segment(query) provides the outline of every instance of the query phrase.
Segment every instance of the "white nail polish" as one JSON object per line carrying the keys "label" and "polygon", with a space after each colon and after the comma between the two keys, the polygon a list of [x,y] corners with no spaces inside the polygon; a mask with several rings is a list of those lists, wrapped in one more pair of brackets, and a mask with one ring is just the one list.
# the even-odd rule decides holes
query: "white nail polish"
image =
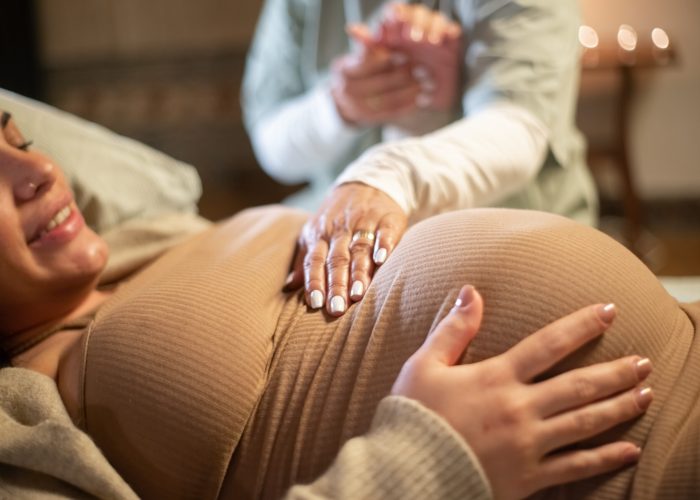
{"label": "white nail polish", "polygon": [[408,57],[404,54],[400,52],[395,52],[391,54],[390,59],[393,65],[400,66],[408,62]]}
{"label": "white nail polish", "polygon": [[362,281],[358,280],[355,280],[352,285],[350,294],[352,298],[357,298],[361,297],[364,291],[364,285]]}
{"label": "white nail polish", "polygon": [[414,42],[419,42],[423,39],[424,33],[423,29],[417,26],[415,26],[410,29],[409,36]]}
{"label": "white nail polish", "polygon": [[313,290],[310,294],[310,305],[312,309],[318,309],[322,307],[324,302],[324,297],[322,292],[318,290]]}
{"label": "white nail polish", "polygon": [[435,82],[431,79],[427,79],[425,80],[420,82],[421,90],[426,93],[431,93],[435,91],[436,87],[436,86]]}
{"label": "white nail polish", "polygon": [[382,264],[386,261],[387,257],[387,251],[385,248],[381,248],[376,251],[374,258],[374,260],[376,264]]}
{"label": "white nail polish", "polygon": [[416,98],[416,105],[420,108],[427,108],[432,102],[432,98],[430,95],[424,94],[419,94]]}
{"label": "white nail polish", "polygon": [[412,69],[412,76],[418,80],[422,81],[430,79],[430,74],[428,70],[424,67],[422,66],[417,66]]}
{"label": "white nail polish", "polygon": [[345,299],[340,296],[333,296],[330,301],[330,312],[334,314],[344,312],[346,308]]}

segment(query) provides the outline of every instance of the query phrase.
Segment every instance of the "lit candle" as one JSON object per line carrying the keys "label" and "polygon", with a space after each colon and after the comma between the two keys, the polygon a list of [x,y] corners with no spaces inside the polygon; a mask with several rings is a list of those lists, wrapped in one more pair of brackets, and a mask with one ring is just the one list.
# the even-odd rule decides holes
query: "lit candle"
{"label": "lit candle", "polygon": [[619,55],[623,63],[628,64],[633,64],[635,59],[635,55],[634,53],[637,47],[638,37],[636,32],[632,26],[625,24],[621,24],[618,30],[617,37],[617,41],[620,48]]}
{"label": "lit candle", "polygon": [[589,49],[593,49],[599,46],[599,38],[597,33],[595,29],[591,27],[586,25],[579,26],[578,37],[579,41],[584,48]]}
{"label": "lit candle", "polygon": [[618,43],[621,48],[626,51],[633,51],[636,49],[638,37],[636,32],[632,26],[626,24],[622,24],[619,28],[617,36]]}
{"label": "lit candle", "polygon": [[590,67],[597,66],[599,62],[599,55],[598,51],[599,41],[599,37],[595,29],[590,26],[584,25],[580,25],[578,32],[578,37],[579,43],[583,46],[584,50],[582,56],[582,64],[586,67]]}
{"label": "lit candle", "polygon": [[669,50],[670,44],[670,40],[666,32],[662,28],[656,27],[651,31],[652,49],[652,55],[659,61],[664,63],[668,62],[670,55]]}

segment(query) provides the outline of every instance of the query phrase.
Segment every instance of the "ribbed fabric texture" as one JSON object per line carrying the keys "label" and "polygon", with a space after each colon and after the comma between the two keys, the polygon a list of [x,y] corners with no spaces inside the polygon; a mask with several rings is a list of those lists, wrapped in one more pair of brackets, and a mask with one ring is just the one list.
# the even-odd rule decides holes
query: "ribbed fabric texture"
{"label": "ribbed fabric texture", "polygon": [[569,312],[596,302],[616,302],[620,314],[606,335],[551,371],[588,364],[630,354],[650,356],[656,368],[649,380],[656,397],[646,416],[608,432],[604,439],[630,439],[645,448],[640,466],[548,492],[544,496],[574,498],[651,498],[666,481],[666,465],[674,464],[674,476],[687,492],[699,489],[692,462],[671,453],[692,453],[687,445],[668,446],[684,432],[686,418],[697,404],[691,388],[680,383],[687,366],[697,357],[692,322],[640,261],[604,234],[557,216],[525,211],[471,210],[434,217],[410,229],[391,258],[380,268],[364,299],[338,320],[306,309],[300,293],[284,297],[280,292],[304,215],[278,208],[251,210],[170,252],[122,288],[97,316],[87,345],[85,377],[86,429],[139,495],[149,498],[270,498],[279,498],[293,484],[312,481],[330,466],[344,442],[367,431],[380,400],[387,394],[402,365],[451,307],[463,283],[472,283],[485,299],[485,320],[464,361],[474,361],[500,353],[527,335]]}
{"label": "ribbed fabric texture", "polygon": [[84,374],[84,427],[116,468],[139,495],[145,498],[215,498],[233,451],[264,385],[279,313],[285,298],[281,290],[294,247],[295,235],[306,216],[283,209],[247,212],[171,251],[118,290],[113,298],[99,311],[87,337]]}
{"label": "ribbed fabric texture", "polygon": [[289,500],[331,499],[346,500],[380,498],[384,500],[425,499],[453,499],[490,500],[492,496],[471,456],[471,452],[449,424],[414,401],[402,397],[390,396],[380,403],[373,421],[371,431],[346,443],[330,470],[310,486],[295,486],[285,498]]}

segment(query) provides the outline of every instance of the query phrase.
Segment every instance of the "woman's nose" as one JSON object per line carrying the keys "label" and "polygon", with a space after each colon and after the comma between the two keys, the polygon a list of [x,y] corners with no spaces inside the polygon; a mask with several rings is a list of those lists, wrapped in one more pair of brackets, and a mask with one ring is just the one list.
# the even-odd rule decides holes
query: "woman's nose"
{"label": "woman's nose", "polygon": [[13,190],[15,198],[19,203],[25,202],[34,198],[41,193],[48,191],[57,179],[57,170],[53,163],[42,155],[30,152],[18,152],[14,159],[13,166]]}

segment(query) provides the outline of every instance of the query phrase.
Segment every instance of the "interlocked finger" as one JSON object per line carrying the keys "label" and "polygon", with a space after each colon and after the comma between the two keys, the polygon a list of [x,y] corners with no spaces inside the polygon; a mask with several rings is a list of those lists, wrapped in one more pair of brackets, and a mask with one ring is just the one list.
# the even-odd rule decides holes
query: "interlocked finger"
{"label": "interlocked finger", "polygon": [[340,72],[346,79],[361,79],[385,72],[393,68],[391,57],[389,51],[367,49],[358,54],[344,57],[334,64],[334,69]]}
{"label": "interlocked finger", "polygon": [[415,42],[420,42],[424,40],[429,29],[432,16],[432,11],[422,4],[418,4],[409,10],[410,19],[407,19],[405,30],[409,39]]}
{"label": "interlocked finger", "polygon": [[366,77],[361,79],[351,80],[346,83],[346,90],[348,94],[353,97],[367,99],[385,94],[389,94],[394,91],[409,87],[414,83],[413,77],[407,68],[391,68],[385,72],[372,76]]}
{"label": "interlocked finger", "polygon": [[414,108],[417,98],[420,93],[421,87],[416,83],[412,83],[405,87],[385,93],[376,95],[368,99],[363,99],[365,110],[374,122],[380,122],[391,118],[401,114],[402,110]]}
{"label": "interlocked finger", "polygon": [[447,26],[449,22],[447,18],[440,13],[435,13],[432,17],[428,29],[427,39],[431,44],[438,45],[442,43],[445,35],[445,31]]}

